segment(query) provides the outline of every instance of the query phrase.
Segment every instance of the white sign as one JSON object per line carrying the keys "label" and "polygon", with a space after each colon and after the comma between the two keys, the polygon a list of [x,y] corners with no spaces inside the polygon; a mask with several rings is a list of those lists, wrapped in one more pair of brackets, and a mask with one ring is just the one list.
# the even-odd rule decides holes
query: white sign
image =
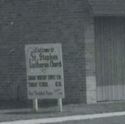
{"label": "white sign", "polygon": [[26,59],[27,75],[27,84],[28,98],[30,99],[39,98],[37,99],[52,98],[64,98],[64,83],[63,70],[62,53],[62,49],[61,44],[38,44],[36,45],[26,45],[25,48]]}

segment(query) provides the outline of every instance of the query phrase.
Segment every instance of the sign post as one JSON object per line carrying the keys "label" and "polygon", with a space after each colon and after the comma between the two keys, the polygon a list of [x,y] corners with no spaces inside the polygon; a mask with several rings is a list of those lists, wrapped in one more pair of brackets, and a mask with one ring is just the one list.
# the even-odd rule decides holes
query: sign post
{"label": "sign post", "polygon": [[59,97],[58,102],[59,111],[62,112],[62,99],[60,98]]}
{"label": "sign post", "polygon": [[39,99],[35,98],[33,100],[33,108],[34,112],[37,112],[38,110],[38,100]]}
{"label": "sign post", "polygon": [[58,99],[58,102],[59,110],[62,111],[62,98],[64,98],[64,83],[63,68],[62,53],[62,49],[61,44],[56,43],[54,44],[44,44],[26,45],[25,48],[26,59],[27,77],[27,91],[28,97],[29,99],[33,99],[33,107],[35,111],[38,111],[38,99]]}

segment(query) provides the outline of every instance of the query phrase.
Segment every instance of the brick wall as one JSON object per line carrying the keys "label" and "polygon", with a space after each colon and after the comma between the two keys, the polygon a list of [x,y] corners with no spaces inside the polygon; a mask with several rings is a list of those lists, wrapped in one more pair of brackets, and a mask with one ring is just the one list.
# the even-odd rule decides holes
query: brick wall
{"label": "brick wall", "polygon": [[84,39],[84,26],[88,20],[89,8],[87,0],[1,0],[0,3],[0,62],[0,99],[27,99],[26,92],[26,70],[25,63],[24,48],[25,44],[50,43],[62,43],[63,51],[64,74],[65,82],[65,91],[66,96],[65,101],[68,102],[86,102],[86,93],[85,72]]}

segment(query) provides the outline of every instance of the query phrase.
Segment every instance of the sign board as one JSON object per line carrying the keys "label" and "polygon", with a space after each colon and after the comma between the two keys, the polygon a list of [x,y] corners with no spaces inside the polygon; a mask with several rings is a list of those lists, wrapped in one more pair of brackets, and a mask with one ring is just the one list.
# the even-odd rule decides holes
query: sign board
{"label": "sign board", "polygon": [[64,98],[64,83],[63,70],[62,53],[62,49],[61,44],[38,44],[34,45],[26,45],[25,48],[26,59],[27,77],[27,84],[28,98],[30,99],[39,98],[37,99],[41,99],[48,98],[46,99],[57,98]]}

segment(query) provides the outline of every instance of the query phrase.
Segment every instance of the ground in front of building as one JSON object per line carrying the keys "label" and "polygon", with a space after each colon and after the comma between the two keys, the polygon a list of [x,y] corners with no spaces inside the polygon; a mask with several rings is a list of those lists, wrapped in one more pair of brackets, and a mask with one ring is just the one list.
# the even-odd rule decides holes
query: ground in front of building
{"label": "ground in front of building", "polygon": [[123,103],[108,103],[88,105],[84,104],[76,104],[64,105],[63,108],[63,112],[59,112],[57,106],[39,108],[39,111],[36,113],[32,111],[32,108],[28,108],[14,109],[1,109],[0,112],[0,122],[7,121],[21,120],[34,119],[43,118],[54,117],[58,117],[74,115],[81,115],[92,114],[103,113],[114,112],[125,111],[125,102],[121,102]]}

